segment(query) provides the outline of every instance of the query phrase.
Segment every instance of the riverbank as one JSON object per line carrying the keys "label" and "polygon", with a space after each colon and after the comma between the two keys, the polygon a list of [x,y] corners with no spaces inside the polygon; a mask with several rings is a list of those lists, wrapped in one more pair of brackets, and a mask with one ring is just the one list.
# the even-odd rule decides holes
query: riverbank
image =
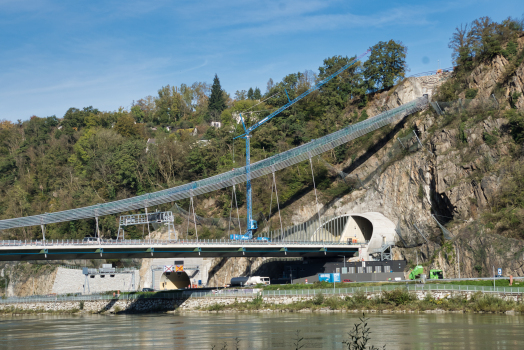
{"label": "riverbank", "polygon": [[355,312],[376,312],[380,313],[397,312],[453,312],[476,313],[524,313],[524,296],[519,293],[495,293],[491,292],[442,290],[436,291],[409,291],[400,288],[387,291],[365,293],[362,289],[352,293],[326,294],[322,293],[312,294],[274,295],[268,296],[260,294],[248,295],[218,295],[203,297],[148,298],[128,300],[116,298],[106,300],[76,301],[47,301],[16,303],[0,303],[0,314],[12,314],[59,313],[69,314],[76,313],[90,313],[94,314],[115,313],[192,312]]}

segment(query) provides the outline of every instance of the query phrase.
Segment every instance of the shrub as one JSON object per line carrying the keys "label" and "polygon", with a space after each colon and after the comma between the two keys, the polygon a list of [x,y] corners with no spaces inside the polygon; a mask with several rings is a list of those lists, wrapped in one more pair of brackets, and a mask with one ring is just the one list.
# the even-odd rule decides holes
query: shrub
{"label": "shrub", "polygon": [[322,305],[324,302],[325,297],[324,297],[323,293],[319,293],[318,295],[317,293],[313,299],[313,304],[316,305]]}
{"label": "shrub", "polygon": [[207,308],[208,311],[220,311],[224,309],[225,307],[225,306],[221,304],[216,303],[212,305]]}
{"label": "shrub", "polygon": [[498,139],[498,136],[496,132],[495,131],[492,133],[484,132],[483,134],[483,138],[486,144],[490,146],[492,146],[496,144]]}
{"label": "shrub", "polygon": [[[348,338],[342,342],[348,350],[367,350],[365,349],[374,350],[380,349],[372,345],[367,348],[367,344],[371,339],[371,331],[369,327],[367,321],[370,320],[363,315],[360,319],[359,317],[360,322],[353,325],[353,329],[348,332]],[[386,349],[386,345],[384,345],[382,349]]]}
{"label": "shrub", "polygon": [[465,98],[468,99],[474,99],[476,96],[478,92],[478,89],[467,89],[465,94]]}
{"label": "shrub", "polygon": [[384,303],[388,303],[392,305],[398,306],[399,305],[403,305],[413,301],[416,300],[416,296],[403,289],[394,289],[396,290],[382,292],[382,299]]}

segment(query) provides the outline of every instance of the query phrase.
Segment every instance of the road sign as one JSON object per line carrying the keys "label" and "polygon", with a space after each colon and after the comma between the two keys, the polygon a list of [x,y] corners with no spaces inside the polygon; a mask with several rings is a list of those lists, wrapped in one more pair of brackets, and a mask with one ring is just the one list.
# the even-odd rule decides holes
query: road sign
{"label": "road sign", "polygon": [[173,272],[173,265],[164,265],[164,273],[169,272]]}
{"label": "road sign", "polygon": [[175,272],[183,272],[184,270],[183,266],[185,265],[175,265]]}

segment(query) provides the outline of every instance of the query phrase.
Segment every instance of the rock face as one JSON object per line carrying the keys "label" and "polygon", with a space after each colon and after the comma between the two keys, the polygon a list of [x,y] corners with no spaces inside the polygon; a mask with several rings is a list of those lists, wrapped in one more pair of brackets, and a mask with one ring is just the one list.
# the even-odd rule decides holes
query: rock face
{"label": "rock face", "polygon": [[[505,99],[512,102],[519,110],[524,110],[524,65],[521,64],[519,67],[513,67],[507,59],[502,56],[496,56],[491,62],[480,64],[471,74],[468,79],[468,87],[474,89],[478,89],[477,98],[488,98],[492,95],[497,84],[501,84],[504,92]],[[524,46],[524,34],[521,34],[517,41],[518,46],[520,51]],[[518,96],[514,101],[513,96]],[[460,97],[464,98],[464,92]],[[514,73],[509,75],[514,69]]]}

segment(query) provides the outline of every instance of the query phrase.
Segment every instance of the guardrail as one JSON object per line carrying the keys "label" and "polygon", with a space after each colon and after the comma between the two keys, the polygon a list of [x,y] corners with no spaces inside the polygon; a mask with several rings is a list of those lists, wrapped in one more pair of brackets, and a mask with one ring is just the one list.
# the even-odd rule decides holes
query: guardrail
{"label": "guardrail", "polygon": [[29,303],[52,302],[60,302],[117,300],[132,301],[154,299],[161,299],[176,300],[191,298],[253,297],[260,295],[264,297],[293,296],[312,296],[320,294],[329,295],[342,295],[358,293],[377,293],[399,289],[407,290],[411,292],[422,291],[465,292],[502,293],[503,294],[520,294],[524,293],[524,287],[497,287],[465,285],[423,284],[411,284],[409,285],[390,285],[344,288],[312,289],[284,290],[276,290],[260,291],[260,289],[216,290],[211,290],[203,292],[191,291],[183,291],[171,293],[151,294],[123,294],[114,297],[111,295],[85,295],[63,296],[40,296],[20,298],[12,298],[0,299],[0,304]]}
{"label": "guardrail", "polygon": [[[19,240],[6,240],[0,241],[0,246],[43,247],[75,246],[120,245],[137,245],[141,246],[178,244],[179,245],[240,245],[263,245],[265,246],[278,245],[349,245],[345,242],[333,241],[272,241],[268,242],[255,240],[240,240],[218,239],[188,240],[164,240],[154,239],[150,240],[146,239],[142,240],[113,240],[89,241],[64,239],[62,240],[48,240],[44,241],[38,240],[23,241]],[[353,243],[350,245],[364,245],[368,243]]]}

